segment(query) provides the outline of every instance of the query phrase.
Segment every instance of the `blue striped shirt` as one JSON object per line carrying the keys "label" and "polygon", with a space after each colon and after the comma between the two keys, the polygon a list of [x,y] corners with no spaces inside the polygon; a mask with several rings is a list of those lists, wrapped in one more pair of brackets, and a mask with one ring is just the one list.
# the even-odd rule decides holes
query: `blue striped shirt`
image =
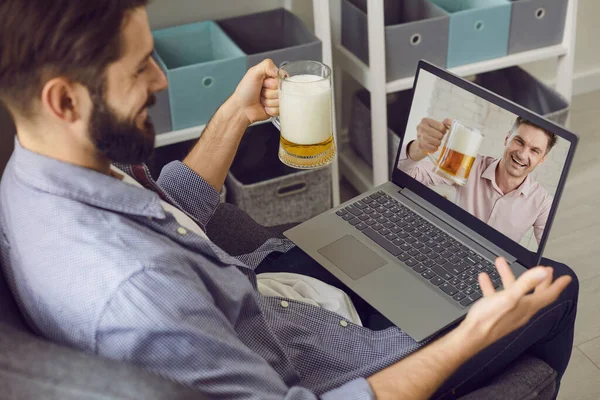
{"label": "blue striped shirt", "polygon": [[185,212],[204,228],[219,204],[219,194],[200,177],[181,162],[168,163],[155,183],[144,167],[120,167],[143,182],[148,189],[133,186],[106,175],[39,155],[22,148],[17,141],[15,151],[6,169],[0,185],[0,258],[3,269],[23,313],[34,330],[50,340],[94,354],[131,363],[195,388],[210,398],[237,399],[373,399],[373,393],[365,378],[405,357],[420,346],[395,326],[378,332],[343,321],[339,315],[316,306],[281,298],[261,296],[257,291],[254,269],[270,251],[285,251],[292,246],[289,241],[272,239],[252,254],[233,258],[207,239],[181,228],[173,216],[162,209],[161,197]]}

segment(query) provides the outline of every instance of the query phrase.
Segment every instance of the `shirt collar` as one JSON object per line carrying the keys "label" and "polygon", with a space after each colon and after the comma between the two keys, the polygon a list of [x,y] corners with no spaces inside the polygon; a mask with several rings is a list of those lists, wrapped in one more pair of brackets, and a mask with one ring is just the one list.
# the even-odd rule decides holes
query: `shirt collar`
{"label": "shirt collar", "polygon": [[[498,166],[500,161],[501,160],[497,159],[490,164],[483,172],[481,175],[482,178],[490,180],[495,189],[501,193],[502,191],[497,184],[495,177],[496,173],[496,169]],[[531,191],[531,179],[529,175],[528,175],[520,186],[516,190],[517,194],[522,194],[528,197]]]}
{"label": "shirt collar", "polygon": [[14,156],[15,174],[21,181],[37,190],[88,204],[92,206],[121,213],[162,219],[166,217],[157,194],[149,190],[131,185],[114,178],[90,169],[71,164],[32,152],[22,147],[16,137],[15,140]]}

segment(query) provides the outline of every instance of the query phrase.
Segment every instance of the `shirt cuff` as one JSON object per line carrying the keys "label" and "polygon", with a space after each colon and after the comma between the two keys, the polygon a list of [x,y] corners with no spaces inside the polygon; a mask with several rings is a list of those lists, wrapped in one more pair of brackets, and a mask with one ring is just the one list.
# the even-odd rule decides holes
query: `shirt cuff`
{"label": "shirt cuff", "polygon": [[321,395],[321,400],[337,400],[341,399],[354,400],[375,400],[375,396],[369,383],[363,378],[359,378],[354,380],[353,380],[338,388],[332,390]]}
{"label": "shirt cuff", "polygon": [[409,143],[402,146],[399,158],[398,164],[398,168],[404,171],[407,171],[417,166],[418,162],[411,159],[408,155],[407,151],[408,145],[414,141],[409,142]]}
{"label": "shirt cuff", "polygon": [[160,187],[175,200],[184,211],[191,216],[196,219],[203,229],[206,230],[206,226],[220,203],[220,196],[216,189],[206,182],[203,178],[180,161],[174,161],[164,166],[157,181]]}

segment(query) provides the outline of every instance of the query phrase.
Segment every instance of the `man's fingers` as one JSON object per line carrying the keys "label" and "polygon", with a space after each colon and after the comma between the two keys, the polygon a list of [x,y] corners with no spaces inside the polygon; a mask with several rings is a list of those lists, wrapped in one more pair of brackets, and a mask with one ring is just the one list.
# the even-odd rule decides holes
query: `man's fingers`
{"label": "man's fingers", "polygon": [[445,127],[449,129],[451,126],[453,122],[453,120],[449,118],[445,118],[447,119],[444,119],[443,124]]}
{"label": "man's fingers", "polygon": [[277,107],[264,107],[265,111],[269,116],[273,116],[274,117],[279,115],[279,108]]}
{"label": "man's fingers", "polygon": [[535,267],[530,269],[520,276],[512,286],[510,289],[514,290],[519,296],[523,296],[533,290],[543,281],[548,278],[548,271],[543,267]]}
{"label": "man's fingers", "polygon": [[502,283],[504,288],[508,289],[513,285],[516,280],[514,275],[510,267],[506,261],[503,257],[498,257],[495,262],[496,268],[501,278]]}
{"label": "man's fingers", "polygon": [[490,296],[494,294],[496,292],[491,280],[487,273],[481,273],[478,277],[479,284],[484,297],[485,296]]}
{"label": "man's fingers", "polygon": [[265,107],[274,108],[278,108],[279,106],[279,99],[271,99],[261,98],[261,104]]}
{"label": "man's fingers", "polygon": [[441,122],[428,118],[426,118],[422,121],[424,122],[430,127],[437,131],[442,132],[440,133],[445,133],[446,129],[446,126]]}
{"label": "man's fingers", "polygon": [[433,153],[437,151],[438,147],[429,143],[428,142],[419,140],[419,146],[421,149],[422,150],[427,153]]}
{"label": "man's fingers", "polygon": [[258,64],[264,75],[266,77],[277,78],[278,68],[271,59],[265,59],[259,64]]}
{"label": "man's fingers", "polygon": [[436,129],[426,124],[422,124],[418,126],[418,133],[425,137],[429,137],[434,138],[441,141],[443,139],[444,135],[444,131]]}
{"label": "man's fingers", "polygon": [[549,287],[551,284],[553,280],[553,269],[551,268],[546,268],[546,269],[548,273],[548,277],[538,285],[535,289],[534,293],[536,293],[545,289]]}
{"label": "man's fingers", "polygon": [[572,279],[570,276],[565,276],[560,277],[553,282],[550,286],[543,290],[538,290],[532,297],[538,301],[540,305],[539,307],[540,309],[554,302],[566,287],[571,283]]}
{"label": "man's fingers", "polygon": [[263,81],[263,88],[267,88],[268,89],[277,91],[278,87],[278,82],[276,78],[268,78]]}
{"label": "man's fingers", "polygon": [[279,98],[278,91],[276,90],[270,89],[263,87],[262,91],[261,92],[261,97],[268,99],[277,99]]}

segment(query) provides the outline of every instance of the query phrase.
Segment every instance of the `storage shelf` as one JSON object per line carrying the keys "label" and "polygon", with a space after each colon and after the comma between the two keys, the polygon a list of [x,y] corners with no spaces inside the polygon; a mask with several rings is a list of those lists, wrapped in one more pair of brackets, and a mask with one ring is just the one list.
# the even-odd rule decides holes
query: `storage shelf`
{"label": "storage shelf", "polygon": [[[384,9],[383,2],[376,0],[367,0],[369,55],[373,65],[368,66],[341,44],[342,21],[341,12],[341,0],[329,0],[332,10],[332,22],[336,68],[339,72],[344,71],[371,93],[371,124],[374,168],[369,167],[353,150],[350,146],[344,146],[340,152],[340,170],[348,181],[359,191],[363,192],[389,179],[388,162],[387,135],[386,94],[411,89],[414,83],[414,76],[386,82],[385,75],[386,60],[385,51]],[[556,89],[562,96],[570,101],[572,94],[576,21],[578,0],[568,0],[563,41],[559,44],[513,54],[498,58],[450,68],[449,71],[459,76],[464,77],[543,60],[557,59]],[[337,111],[341,111],[343,95],[337,95],[336,100]],[[336,90],[341,93],[342,78],[336,77]],[[338,123],[340,129],[344,126],[341,117]]]}
{"label": "storage shelf", "polygon": [[373,188],[372,173],[372,168],[353,150],[349,144],[340,145],[339,156],[339,164],[340,172],[359,193],[365,192]]}
{"label": "storage shelf", "polygon": [[204,130],[206,125],[201,125],[199,126],[193,127],[181,130],[158,134],[156,136],[155,147],[157,148],[190,140],[199,138]]}
{"label": "storage shelf", "polygon": [[[566,55],[568,50],[564,45],[557,45],[509,55],[504,57],[479,62],[460,66],[449,69],[450,72],[462,77],[491,71],[532,62],[546,60],[555,57]],[[338,59],[342,65],[342,68],[364,87],[370,91],[372,90],[372,86],[370,78],[369,67],[348,50],[342,45],[337,45],[337,52]],[[409,77],[387,82],[386,87],[386,92],[390,93],[409,89],[413,88],[414,76]]]}

